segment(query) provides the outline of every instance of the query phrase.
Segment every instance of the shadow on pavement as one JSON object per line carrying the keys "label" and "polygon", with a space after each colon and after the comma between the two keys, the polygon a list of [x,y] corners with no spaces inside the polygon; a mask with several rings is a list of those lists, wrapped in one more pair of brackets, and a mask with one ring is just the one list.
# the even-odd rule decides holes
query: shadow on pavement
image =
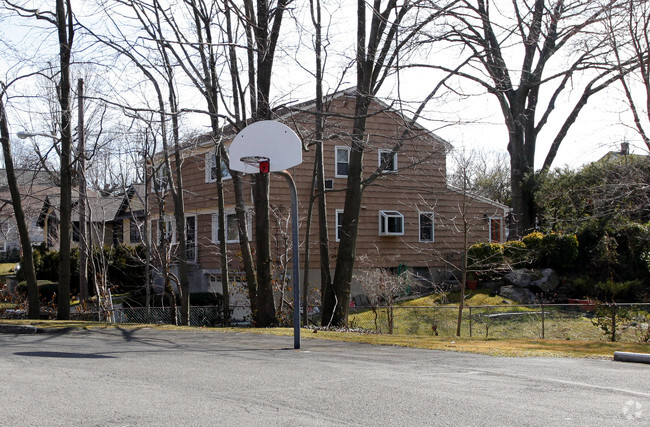
{"label": "shadow on pavement", "polygon": [[35,351],[33,352],[16,352],[12,354],[22,356],[36,357],[55,358],[69,358],[90,359],[94,359],[115,358],[114,356],[110,356],[101,354],[86,353],[66,352]]}

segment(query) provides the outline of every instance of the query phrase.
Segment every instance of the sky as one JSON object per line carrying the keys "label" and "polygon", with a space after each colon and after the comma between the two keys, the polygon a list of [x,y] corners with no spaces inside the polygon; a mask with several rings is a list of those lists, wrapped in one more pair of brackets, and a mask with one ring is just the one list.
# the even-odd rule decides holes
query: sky
{"label": "sky", "polygon": [[[592,97],[563,143],[554,162],[555,167],[569,166],[574,168],[598,159],[610,151],[618,150],[622,141],[630,142],[632,152],[642,153],[647,151],[638,134],[623,122],[631,123],[631,115],[627,110],[620,88],[612,87]],[[446,96],[433,102],[428,106],[420,123],[449,142],[458,150],[506,151],[507,134],[499,108],[493,96],[465,87],[465,92],[474,92],[473,96],[463,99]],[[276,57],[272,97],[279,104],[309,100],[314,94],[314,82],[309,70],[313,62],[313,54],[304,47],[310,44],[309,37],[297,38],[297,29],[292,27],[290,19],[284,19],[285,34]],[[335,90],[345,65],[349,63],[349,54],[354,51],[351,41],[354,35],[354,2],[342,2],[338,5],[328,6],[334,15],[328,28],[331,41],[326,75],[330,90]],[[401,73],[398,81],[387,81],[379,95],[387,99],[397,98],[398,92],[404,100],[420,101],[437,82],[437,76],[428,70],[415,70]],[[2,21],[0,37],[29,44],[27,51],[49,50],[44,35],[48,32],[30,30],[17,20]],[[560,122],[550,121],[547,130],[540,133],[536,158],[536,167],[541,166]],[[452,62],[456,59],[450,51],[442,50],[420,59],[432,61]],[[581,88],[576,85],[576,92],[564,99],[559,108],[559,117],[565,117]],[[0,80],[6,80],[9,67],[5,54],[0,56]],[[355,80],[353,69],[346,74],[339,88],[353,87]],[[189,125],[200,129],[206,126],[205,115],[189,120]],[[28,118],[23,117],[15,131],[22,127],[32,126]],[[292,12],[296,14],[302,13],[301,20],[306,21],[305,10]],[[299,43],[303,48],[297,50]]]}

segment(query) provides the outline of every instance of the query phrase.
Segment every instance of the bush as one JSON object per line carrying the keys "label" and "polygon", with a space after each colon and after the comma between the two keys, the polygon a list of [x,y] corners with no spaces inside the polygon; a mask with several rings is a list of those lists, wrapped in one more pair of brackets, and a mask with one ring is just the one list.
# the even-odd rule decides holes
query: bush
{"label": "bush", "polygon": [[522,238],[522,241],[525,245],[527,249],[535,251],[540,249],[544,235],[540,232],[532,232]]}
{"label": "bush", "polygon": [[144,286],[145,280],[145,266],[143,260],[145,259],[144,246],[140,245],[135,247],[124,245],[119,245],[114,247],[104,247],[100,253],[97,249],[94,255],[96,257],[104,256],[109,261],[106,274],[110,283],[118,288],[118,292],[123,293],[140,289]]}
{"label": "bush", "polygon": [[503,254],[502,245],[495,243],[490,243],[480,242],[471,246],[468,251],[468,268],[475,271],[479,270],[490,269],[500,266],[503,262]]}
{"label": "bush", "polygon": [[[53,300],[58,291],[58,283],[47,281],[38,281],[39,300],[48,302]],[[22,296],[26,298],[27,296],[27,286],[26,282],[20,282],[17,286],[16,291]]]}
{"label": "bush", "polygon": [[611,280],[603,282],[596,283],[596,288],[598,291],[600,299],[610,302],[628,302],[634,300],[634,295],[641,285],[641,280],[636,280],[617,282]]}
{"label": "bush", "polygon": [[524,242],[522,241],[507,241],[502,246],[504,262],[513,268],[521,268],[526,266],[529,262],[528,251]]}
{"label": "bush", "polygon": [[569,294],[570,297],[581,299],[583,298],[594,297],[596,296],[596,281],[586,276],[580,276],[573,278],[570,282],[571,286]]}
{"label": "bush", "polygon": [[[119,245],[114,247],[93,248],[93,258],[96,265],[102,265],[101,259],[106,261],[106,272],[102,273],[107,275],[108,281],[111,285],[117,288],[116,292],[123,293],[142,288],[145,282],[144,250],[144,246],[131,247],[126,245]],[[59,277],[59,251],[49,251],[43,244],[34,248],[33,257],[37,280],[44,280],[58,283]],[[71,253],[71,292],[74,294],[79,292],[79,257],[80,253],[78,248],[72,248]],[[94,278],[90,272],[88,279],[90,293],[94,294]],[[17,275],[19,281],[25,281],[22,267]]]}
{"label": "bush", "polygon": [[578,257],[578,241],[576,235],[568,235],[552,233],[543,236],[541,240],[540,255],[545,267],[549,267],[558,270],[566,270],[575,266],[575,262]]}
{"label": "bush", "polygon": [[[215,293],[206,292],[202,293],[190,293],[190,306],[216,306],[221,307],[223,303],[223,295]],[[142,290],[137,290],[122,297],[122,302],[125,306],[134,307],[146,307],[146,293]],[[159,307],[163,305],[162,297],[159,294],[154,297],[153,292],[150,296],[150,307]],[[171,301],[164,300],[165,306],[169,306]],[[180,304],[180,298],[175,294],[177,304]]]}
{"label": "bush", "polygon": [[206,292],[202,293],[190,293],[190,304],[193,306],[221,306],[222,304],[223,297],[221,294]]}
{"label": "bush", "polygon": [[622,220],[615,223],[610,221],[607,225],[591,222],[578,231],[578,238],[580,242],[579,253],[577,264],[584,266],[585,273],[601,281],[613,277],[616,281],[643,280],[647,289],[650,284],[650,266],[647,258],[650,251],[650,224],[642,224]]}

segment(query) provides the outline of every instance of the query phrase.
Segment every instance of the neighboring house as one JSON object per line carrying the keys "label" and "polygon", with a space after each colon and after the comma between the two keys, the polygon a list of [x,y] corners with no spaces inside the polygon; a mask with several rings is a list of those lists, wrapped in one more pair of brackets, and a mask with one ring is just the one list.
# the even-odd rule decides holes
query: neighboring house
{"label": "neighboring house", "polygon": [[[406,118],[395,109],[378,100],[372,103],[367,123],[367,147],[364,152],[364,177],[371,176],[383,160],[389,159],[389,152],[398,142],[404,144],[382,175],[364,190],[357,239],[357,269],[382,267],[400,271],[407,270],[425,279],[438,282],[453,279],[453,273],[459,268],[464,248],[463,217],[469,225],[467,235],[468,245],[478,241],[501,242],[505,240],[505,219],[509,209],[502,204],[480,197],[474,197],[448,185],[446,157],[451,145],[417,124],[405,133]],[[213,144],[204,136],[188,142],[182,153],[183,161],[182,168],[187,228],[187,253],[190,264],[191,292],[221,291],[217,220],[217,195],[214,175],[216,168]],[[324,164],[327,193],[327,209],[332,265],[333,269],[340,230],[338,225],[343,211],[349,161],[354,101],[353,93],[342,91],[328,97],[326,104],[332,114],[327,120],[324,141]],[[292,112],[280,112],[276,119],[296,130],[305,147],[302,164],[290,170],[298,187],[301,254],[301,264],[304,254],[306,216],[313,191],[314,150],[311,145],[314,129],[313,103],[305,103],[292,108]],[[289,194],[284,178],[272,174],[270,189],[275,272],[290,271],[291,226],[287,218],[290,207]],[[236,278],[241,267],[232,185],[226,175],[225,194],[227,215],[226,234],[230,262]],[[319,288],[318,217],[314,209],[310,240],[309,281],[313,288]],[[167,230],[173,230],[173,202],[168,195],[165,208]],[[245,179],[249,220],[253,214],[251,179]],[[353,286],[352,296],[362,293],[358,286]],[[255,238],[252,226],[248,223],[249,234]],[[175,236],[171,233],[169,239],[175,243]]]}
{"label": "neighboring house", "polygon": [[[30,236],[30,240],[33,245],[38,245],[44,241],[44,233],[38,222],[39,215],[44,202],[48,197],[59,193],[59,189],[53,177],[45,171],[18,169],[15,173],[21,195],[22,206],[24,211]],[[11,196],[6,179],[6,172],[3,168],[0,172],[0,262],[16,262],[20,260],[20,243]]]}
{"label": "neighboring house", "polygon": [[[89,192],[87,199],[86,217],[92,225],[91,244],[113,246],[124,243],[134,245],[142,242],[142,229],[144,222],[144,204],[140,195],[144,190],[143,185],[132,185],[124,191],[109,195],[105,195]],[[56,250],[59,246],[59,210],[60,198],[58,194],[49,196],[42,203],[38,224],[43,231],[42,241],[46,242],[48,248]],[[80,240],[78,199],[74,199],[72,217],[72,241],[74,246],[78,245]]]}

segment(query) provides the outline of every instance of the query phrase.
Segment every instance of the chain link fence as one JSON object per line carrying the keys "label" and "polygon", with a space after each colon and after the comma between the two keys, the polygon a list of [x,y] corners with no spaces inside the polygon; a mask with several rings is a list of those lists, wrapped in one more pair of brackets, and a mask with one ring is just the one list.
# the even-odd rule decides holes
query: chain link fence
{"label": "chain link fence", "polygon": [[[593,303],[578,304],[546,304],[494,306],[464,306],[461,316],[461,337],[488,338],[581,340],[604,341],[614,337],[617,341],[650,342],[650,304],[628,304],[600,305]],[[392,334],[456,337],[459,306],[442,305],[438,306],[350,307],[348,328],[389,334],[391,330],[389,323],[392,318]],[[180,318],[180,308],[174,313],[169,307],[131,308],[116,308],[100,315],[95,311],[71,314],[71,318],[81,320],[104,320],[117,323],[138,323],[175,324]],[[214,327],[223,326],[223,314],[219,306],[192,306],[190,312],[190,325],[195,326]],[[249,306],[231,306],[231,325],[251,325]],[[0,318],[22,318],[26,316],[25,310],[0,310]],[[321,325],[319,308],[310,306],[310,325]]]}
{"label": "chain link fence", "polygon": [[[180,322],[180,307],[176,307],[175,312],[169,307],[151,307],[148,309],[145,307],[123,307],[114,309],[105,317],[110,321],[116,323],[141,323],[164,324],[176,324]],[[224,321],[222,307],[218,306],[192,306],[190,309],[190,326],[216,327],[224,325]],[[247,324],[248,320],[245,315],[246,311],[249,311],[248,306],[235,306],[231,305],[231,324]]]}
{"label": "chain link fence", "polygon": [[[589,304],[547,304],[499,306],[465,306],[461,315],[461,337],[528,339],[597,340],[606,340],[611,334],[613,313],[617,340],[642,342],[649,341],[650,304],[622,304],[599,306],[590,302]],[[440,306],[428,307],[404,306],[394,307],[355,307],[350,309],[349,321],[350,327],[385,333],[390,332],[390,319],[392,318],[392,333],[408,335],[427,335],[449,337],[456,337],[459,306]]]}

